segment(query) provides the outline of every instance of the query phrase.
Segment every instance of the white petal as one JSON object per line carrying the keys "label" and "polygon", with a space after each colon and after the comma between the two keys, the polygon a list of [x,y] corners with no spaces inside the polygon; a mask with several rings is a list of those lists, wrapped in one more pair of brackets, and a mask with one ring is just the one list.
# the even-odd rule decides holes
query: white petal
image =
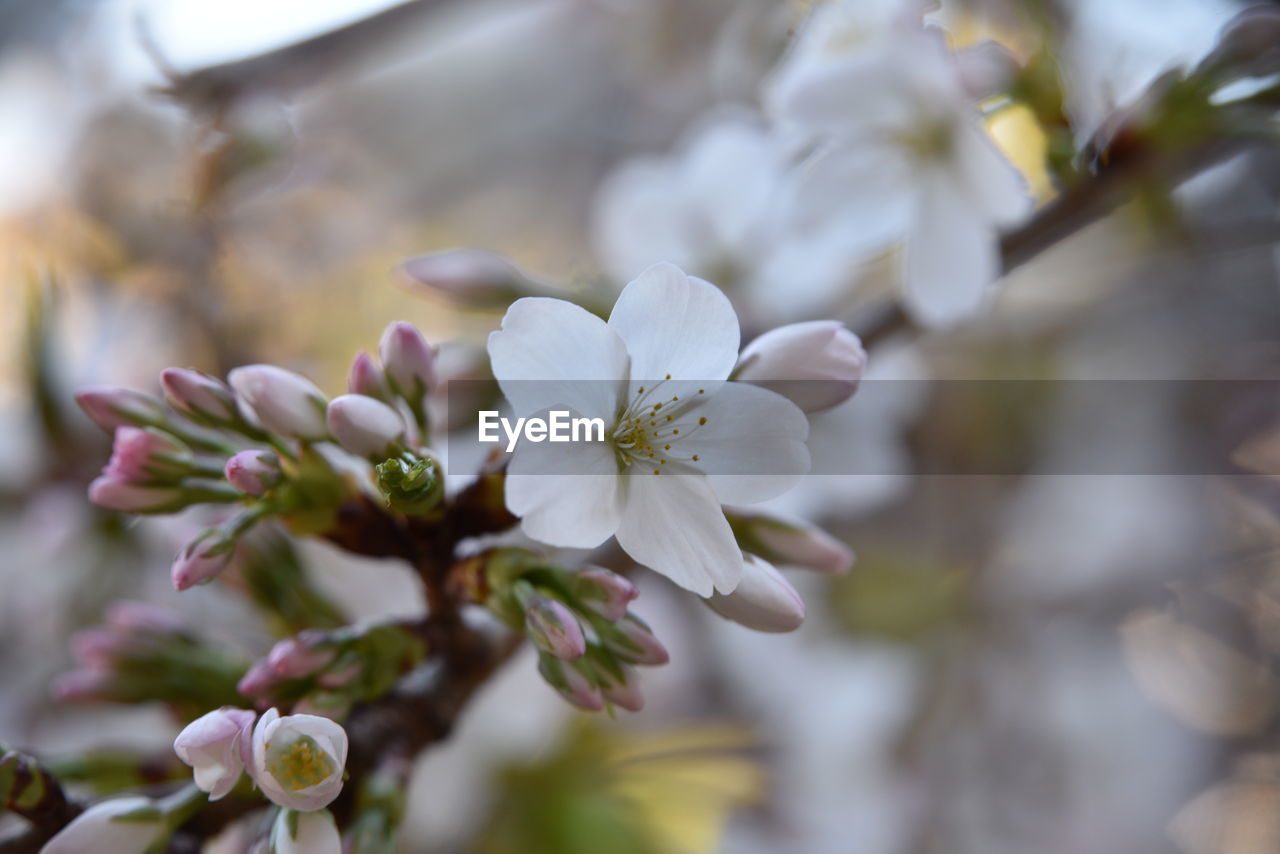
{"label": "white petal", "polygon": [[284,811],[279,814],[273,827],[271,840],[272,844],[272,854],[341,854],[341,838],[332,815],[327,809],[317,811],[299,813],[296,818],[296,837],[289,832],[289,813]]}
{"label": "white petal", "polygon": [[84,854],[89,851],[98,854],[142,854],[159,839],[164,829],[161,821],[115,821],[114,817],[153,807],[153,802],[143,796],[129,796],[99,802],[89,807],[46,843],[40,850],[41,854]]}
{"label": "white petal", "polygon": [[772,93],[772,104],[781,119],[795,123],[816,132],[849,134],[907,127],[912,123],[913,104],[895,83],[900,75],[891,52],[874,50],[857,53],[812,66],[803,72],[778,81]]}
{"label": "white petal", "polygon": [[995,224],[1006,226],[1018,223],[1030,213],[1034,205],[1023,176],[1004,156],[984,130],[975,123],[969,122],[955,129],[955,156],[960,159],[957,165],[964,177],[964,185],[973,195],[975,201]]}
{"label": "white petal", "polygon": [[[698,203],[708,228],[713,232],[718,248],[737,258],[753,256],[762,236],[758,231],[768,217],[772,200],[780,185],[783,166],[778,150],[760,122],[747,115],[736,114],[729,116],[721,116],[697,129],[685,156],[680,176],[681,183]],[[654,259],[678,262],[675,257],[667,256]]]}
{"label": "white petal", "polygon": [[987,287],[996,279],[999,267],[999,245],[994,228],[968,195],[961,192],[950,175],[936,169],[928,175],[919,200],[915,226],[908,240],[904,259],[905,301],[914,316],[926,325],[943,326],[975,314],[981,308]]}
{"label": "white petal", "polygon": [[579,306],[563,300],[547,298],[523,298],[512,304],[504,317],[501,330],[490,334],[488,346],[494,374],[517,416],[527,416],[544,409],[564,404],[587,416],[612,418],[620,391],[627,375],[627,352],[622,340],[604,321]]}
{"label": "white petal", "polygon": [[608,442],[533,443],[521,441],[512,457],[505,483],[507,508],[522,519],[522,528],[528,536],[552,546],[588,548],[598,546],[616,531],[622,517],[623,492],[614,452]]}
{"label": "white petal", "polygon": [[700,233],[695,210],[674,164],[662,159],[645,159],[634,161],[622,167],[606,180],[597,194],[593,219],[595,245],[605,267],[621,280],[630,279],[652,264],[666,260],[687,268],[697,268],[701,260],[714,248],[707,245],[709,234]]}
{"label": "white petal", "polygon": [[727,592],[737,586],[742,570],[742,556],[718,501],[707,479],[699,475],[636,474],[626,477],[626,503],[617,535],[618,544],[636,561],[667,577],[680,586],[704,597],[716,590]]}
{"label": "white petal", "polygon": [[699,455],[696,466],[708,475],[709,482],[721,503],[750,504],[780,495],[790,489],[808,472],[810,460],[807,446],[808,422],[803,412],[793,403],[775,392],[745,383],[731,382],[724,385],[683,419],[706,417],[706,423],[692,427],[689,436],[676,443],[672,452],[684,460]]}
{"label": "white petal", "polygon": [[792,218],[797,227],[811,232],[817,229],[840,235],[847,253],[868,253],[880,250],[903,235],[908,228],[915,192],[912,168],[898,147],[879,143],[834,145],[817,154],[803,165],[795,183],[794,194],[788,201]]}
{"label": "white petal", "polygon": [[642,384],[662,379],[669,374],[672,378],[713,383],[727,378],[737,359],[740,336],[737,316],[729,300],[719,289],[707,282],[687,275],[673,264],[659,263],[645,270],[622,291],[609,319],[609,326],[624,342],[631,359],[630,376],[633,382]]}

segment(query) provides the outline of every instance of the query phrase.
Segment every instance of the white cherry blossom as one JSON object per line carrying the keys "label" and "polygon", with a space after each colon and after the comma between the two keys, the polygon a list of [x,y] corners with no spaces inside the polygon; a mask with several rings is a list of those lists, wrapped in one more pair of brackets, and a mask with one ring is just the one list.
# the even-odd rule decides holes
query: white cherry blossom
{"label": "white cherry blossom", "polygon": [[331,719],[307,714],[281,715],[273,707],[260,717],[253,731],[250,772],[255,782],[266,796],[279,805],[301,812],[322,809],[334,800],[341,791],[348,744],[347,735],[342,727]]}
{"label": "white cherry blossom", "polygon": [[737,361],[740,336],[737,317],[725,295],[707,281],[689,276],[670,263],[651,266],[623,290],[607,323],[579,306],[552,298],[525,298],[514,303],[488,342],[494,374],[518,417],[567,408],[577,417],[601,418],[606,425],[604,442],[518,443],[508,469],[506,502],[528,536],[553,546],[591,548],[614,536],[630,557],[702,596],[734,590],[742,574],[742,556],[720,506],[724,503],[754,503],[783,493],[808,469],[807,418],[794,404],[769,390],[727,380]]}

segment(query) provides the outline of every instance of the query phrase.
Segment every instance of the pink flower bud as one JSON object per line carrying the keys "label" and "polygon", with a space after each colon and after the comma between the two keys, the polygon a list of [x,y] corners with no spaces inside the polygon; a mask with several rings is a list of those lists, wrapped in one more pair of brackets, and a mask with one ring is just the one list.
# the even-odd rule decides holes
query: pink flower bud
{"label": "pink flower bud", "polygon": [[170,480],[185,473],[192,458],[189,450],[178,440],[154,429],[125,426],[116,429],[112,455],[102,473],[106,476],[139,484],[159,480]]}
{"label": "pink flower bud", "polygon": [[435,352],[417,328],[406,322],[394,322],[387,327],[380,341],[379,352],[386,376],[396,393],[414,404],[435,386]]}
{"label": "pink flower bud", "polygon": [[637,674],[629,670],[624,673],[623,681],[617,682],[613,681],[611,677],[601,686],[602,696],[612,704],[632,712],[640,712],[644,705],[644,697],[638,683]]}
{"label": "pink flower bud", "polygon": [[618,657],[637,665],[648,666],[659,666],[669,662],[669,654],[645,622],[633,614],[628,614],[614,626],[621,631],[626,644],[610,644],[610,648]]}
{"label": "pink flower bud", "polygon": [[513,263],[503,255],[491,251],[461,248],[430,253],[412,258],[403,263],[400,269],[404,276],[413,284],[466,306],[499,308],[504,307],[515,299],[537,289],[536,285]]}
{"label": "pink flower bud", "polygon": [[729,594],[716,593],[706,600],[707,604],[721,616],[754,630],[763,632],[780,633],[793,631],[804,622],[806,608],[800,596],[773,566],[753,555],[747,555],[744,561],[744,572],[738,587]]}
{"label": "pink flower bud", "polygon": [[173,611],[149,603],[131,600],[116,600],[106,610],[107,625],[118,632],[129,633],[135,632],[164,635],[183,635],[187,633],[187,627],[182,617]]}
{"label": "pink flower bud", "polygon": [[171,580],[175,589],[180,592],[198,584],[209,582],[228,567],[234,554],[234,548],[214,551],[218,541],[206,533],[196,538],[180,553],[171,566]]}
{"label": "pink flower bud", "polygon": [[223,707],[206,714],[187,725],[174,741],[174,751],[182,761],[193,768],[195,784],[202,790],[209,793],[211,801],[220,799],[229,793],[241,776],[250,753],[252,730],[256,716],[252,711],[228,707]]}
{"label": "pink flower bud", "polygon": [[358,456],[382,460],[395,455],[406,441],[406,425],[400,414],[386,404],[373,398],[358,394],[350,394],[337,397],[328,406],[327,421],[330,432],[343,448]]}
{"label": "pink flower bud", "polygon": [[301,679],[312,675],[332,662],[336,655],[336,650],[330,647],[317,646],[299,635],[283,639],[274,645],[268,655],[268,663],[275,674],[286,679]]}
{"label": "pink flower bud", "polygon": [[284,679],[274,671],[268,660],[264,659],[253,664],[237,684],[237,689],[240,694],[247,697],[262,697]]}
{"label": "pink flower bud", "polygon": [[258,364],[237,368],[231,371],[228,377],[231,386],[238,394],[243,416],[263,429],[283,436],[315,441],[328,438],[324,415],[327,402],[322,392],[312,383],[304,377],[273,365]]}
{"label": "pink flower bud", "polygon": [[847,573],[856,559],[853,551],[845,544],[817,526],[798,520],[786,520],[748,510],[726,510],[726,514],[738,535],[742,547],[776,564],[807,568],[834,575]]}
{"label": "pink flower bud", "polygon": [[114,699],[115,676],[109,671],[97,668],[72,670],[59,675],[54,679],[51,689],[52,696],[59,702],[93,702],[110,701]]}
{"label": "pink flower bud", "polygon": [[581,658],[586,653],[586,642],[581,627],[571,610],[560,601],[545,596],[535,595],[527,602],[525,625],[527,634],[539,648],[561,659],[570,660]]}
{"label": "pink flower bud", "polygon": [[367,352],[361,351],[354,359],[349,371],[347,385],[349,393],[367,396],[385,401],[390,395],[386,380],[382,370]]}
{"label": "pink flower bud", "polygon": [[804,411],[811,412],[833,407],[852,396],[858,387],[868,358],[858,337],[836,321],[811,321],[776,328],[758,337],[743,350],[733,376],[735,380],[765,387],[790,399]]}
{"label": "pink flower bud", "polygon": [[161,383],[169,403],[176,410],[199,421],[206,421],[219,424],[237,421],[238,416],[235,400],[230,388],[216,378],[195,370],[175,368],[168,368],[161,373]]}
{"label": "pink flower bud", "polygon": [[126,389],[102,386],[83,388],[75,394],[76,401],[86,414],[103,429],[109,432],[126,425],[144,425],[163,421],[166,416],[165,409],[159,400],[150,395]]}
{"label": "pink flower bud", "polygon": [[94,670],[108,671],[114,668],[121,658],[127,654],[131,641],[127,636],[105,628],[91,628],[73,634],[70,640],[72,655],[81,665]]}
{"label": "pink flower bud", "polygon": [[581,601],[583,605],[611,622],[616,622],[625,616],[629,603],[638,597],[639,593],[634,584],[624,577],[605,568],[591,567],[578,572],[574,577],[573,592]]}
{"label": "pink flower bud", "polygon": [[238,452],[227,460],[224,470],[224,474],[228,482],[239,491],[250,496],[261,496],[281,482],[282,473],[278,457],[273,452],[251,449]]}
{"label": "pink flower bud", "polygon": [[539,655],[539,670],[545,681],[558,691],[568,702],[580,709],[587,711],[601,711],[604,707],[604,701],[601,692],[588,677],[572,664],[568,664],[548,655]]}
{"label": "pink flower bud", "polygon": [[182,499],[182,490],[171,487],[144,486],[112,476],[105,475],[97,478],[91,483],[88,492],[90,500],[99,506],[117,511],[138,513],[157,512],[175,507]]}

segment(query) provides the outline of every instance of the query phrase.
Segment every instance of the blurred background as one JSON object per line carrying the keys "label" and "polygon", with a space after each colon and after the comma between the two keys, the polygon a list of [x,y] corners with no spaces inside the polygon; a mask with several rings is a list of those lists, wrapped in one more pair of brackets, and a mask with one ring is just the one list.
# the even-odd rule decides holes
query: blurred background
{"label": "blurred background", "polygon": [[[645,677],[646,710],[614,720],[575,713],[538,679],[531,656],[518,657],[479,697],[450,741],[419,760],[402,847],[405,852],[694,852],[840,854],[1041,852],[1251,854],[1280,851],[1280,481],[1275,395],[1228,395],[1190,407],[1175,383],[1135,405],[1104,405],[1056,380],[1280,380],[1280,157],[1255,145],[1190,178],[1152,176],[1137,198],[1014,271],[989,316],[951,332],[897,331],[871,347],[871,381],[849,404],[815,418],[815,455],[871,461],[866,475],[813,477],[786,508],[823,524],[859,552],[850,576],[792,578],[810,605],[807,625],[790,636],[759,635],[720,619],[646,572],[640,601],[673,660]],[[406,257],[464,245],[495,249],[571,295],[612,293],[592,224],[601,183],[630,156],[664,156],[708,110],[759,108],[760,85],[812,3],[757,0],[428,0],[393,6],[376,0],[0,0],[0,741],[55,758],[91,747],[164,752],[177,728],[162,708],[53,704],[49,682],[71,665],[66,639],[119,597],[161,602],[234,649],[260,656],[272,641],[239,598],[215,585],[181,597],[169,587],[167,565],[196,520],[131,521],[88,505],[83,489],[109,455],[109,442],[72,405],[75,386],[103,382],[154,391],[162,367],[189,365],[219,375],[239,364],[268,360],[303,372],[336,393],[353,352],[371,348],[388,321],[411,320],[468,366],[502,312],[460,307],[395,272]],[[1064,131],[1078,145],[1168,68],[1198,62],[1242,4],[1217,0],[946,2],[940,16],[958,42],[992,38],[1044,72],[1063,104],[1060,126],[1025,105],[999,112],[990,129],[1045,205],[1055,193],[1046,164]],[[413,614],[420,598],[406,567],[350,558],[324,544],[298,543],[298,556],[353,617]],[[1045,390],[1032,405],[940,399],[923,378],[1037,380]],[[1134,475],[1136,460],[1169,458],[1207,432],[1233,448],[1231,469],[1211,474]],[[889,289],[875,263],[850,272],[834,315],[853,324]],[[1112,474],[1094,437],[1119,422],[1131,427]],[[294,51],[284,46],[335,30],[344,35]],[[742,307],[748,330],[778,322]],[[241,851],[233,828],[209,850]],[[1090,474],[1062,474],[1086,456]]]}

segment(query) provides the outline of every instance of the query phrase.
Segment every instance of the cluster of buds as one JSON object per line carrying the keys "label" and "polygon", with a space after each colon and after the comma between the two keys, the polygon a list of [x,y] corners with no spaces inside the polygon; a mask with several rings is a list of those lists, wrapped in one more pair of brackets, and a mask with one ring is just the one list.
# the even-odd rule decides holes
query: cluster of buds
{"label": "cluster of buds", "polygon": [[333,630],[308,629],[278,641],[267,655],[250,667],[238,684],[239,693],[260,702],[303,707],[335,714],[357,702],[375,699],[389,691],[396,679],[421,661],[426,655],[425,646],[415,634],[396,622],[363,626],[351,626]]}
{"label": "cluster of buds", "polygon": [[[332,521],[334,509],[356,489],[380,489],[388,505],[399,512],[429,513],[443,498],[443,476],[437,461],[420,447],[428,431],[427,398],[435,384],[435,351],[416,328],[406,323],[393,323],[382,337],[379,363],[363,352],[355,361],[349,379],[350,393],[330,400],[307,378],[273,365],[250,365],[231,370],[226,382],[193,370],[169,368],[160,375],[165,400],[133,390],[101,387],[82,390],[76,397],[82,408],[100,427],[114,434],[113,453],[101,476],[90,486],[90,499],[106,508],[135,513],[172,513],[197,503],[235,506],[223,523],[202,532],[183,549],[171,568],[174,586],[179,590],[212,580],[231,563],[239,538],[258,522],[275,516],[300,533],[324,530]],[[368,484],[349,484],[330,458],[335,446],[370,463]]]}
{"label": "cluster of buds", "polygon": [[177,614],[142,602],[120,601],[108,608],[106,624],[79,632],[72,638],[71,647],[78,666],[55,680],[52,692],[63,701],[104,701],[124,703],[163,701],[184,708],[208,707],[237,699],[236,682],[244,663],[208,645],[189,631]]}
{"label": "cluster of buds", "polygon": [[590,567],[574,572],[546,565],[536,555],[516,549],[499,549],[482,556],[489,596],[486,604],[509,625],[524,632],[539,652],[539,670],[545,680],[571,704],[589,712],[616,706],[631,711],[640,711],[644,702],[634,667],[666,664],[669,655],[647,624],[628,609],[639,593],[628,579],[604,568]]}

